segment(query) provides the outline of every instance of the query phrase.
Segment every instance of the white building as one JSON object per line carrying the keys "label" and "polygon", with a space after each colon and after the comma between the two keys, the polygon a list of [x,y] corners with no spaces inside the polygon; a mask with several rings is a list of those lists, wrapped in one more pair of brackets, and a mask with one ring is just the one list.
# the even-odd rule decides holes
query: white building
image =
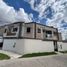
{"label": "white building", "polygon": [[17,22],[15,23],[14,23],[7,25],[1,27],[2,30],[0,30],[1,31],[4,31],[2,32],[3,34],[3,46],[0,47],[4,50],[5,50],[14,52],[19,54],[23,54],[21,55],[28,53],[43,52],[50,52],[57,51],[66,50],[67,44],[66,46],[67,42],[66,41],[62,41],[62,38],[60,33],[59,35],[57,28],[55,28],[47,26],[37,23],[32,23],[34,22],[28,23],[21,22]]}

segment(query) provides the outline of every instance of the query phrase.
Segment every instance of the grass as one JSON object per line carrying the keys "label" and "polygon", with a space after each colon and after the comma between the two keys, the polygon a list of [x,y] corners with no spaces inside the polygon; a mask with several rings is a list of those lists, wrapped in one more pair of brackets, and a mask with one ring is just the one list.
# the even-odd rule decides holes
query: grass
{"label": "grass", "polygon": [[58,51],[61,53],[67,53],[67,51]]}
{"label": "grass", "polygon": [[21,58],[32,57],[42,56],[53,55],[58,54],[54,52],[43,52],[41,53],[36,53],[26,54],[20,57]]}
{"label": "grass", "polygon": [[8,55],[1,53],[0,54],[0,60],[10,59],[10,57]]}

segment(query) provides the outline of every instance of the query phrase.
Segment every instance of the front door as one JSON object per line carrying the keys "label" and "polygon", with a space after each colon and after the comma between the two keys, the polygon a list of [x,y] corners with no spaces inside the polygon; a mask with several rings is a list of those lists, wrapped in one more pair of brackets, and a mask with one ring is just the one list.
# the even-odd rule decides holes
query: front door
{"label": "front door", "polygon": [[54,51],[58,51],[58,48],[57,41],[54,41]]}

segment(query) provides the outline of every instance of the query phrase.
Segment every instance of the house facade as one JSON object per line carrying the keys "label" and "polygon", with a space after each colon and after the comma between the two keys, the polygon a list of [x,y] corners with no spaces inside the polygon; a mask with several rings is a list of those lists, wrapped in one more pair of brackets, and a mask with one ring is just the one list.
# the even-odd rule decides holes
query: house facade
{"label": "house facade", "polygon": [[[3,32],[3,46],[1,46],[3,50],[6,50],[15,52],[21,54],[31,53],[40,52],[48,52],[61,50],[63,49],[58,46],[61,46],[62,48],[62,38],[60,32],[59,34],[57,28],[55,28],[43,25],[38,23],[33,22],[27,23],[21,22],[17,22],[15,23],[11,23],[13,24],[6,25],[2,27],[3,31],[2,34]],[[65,44],[67,43],[65,42],[64,42]]]}

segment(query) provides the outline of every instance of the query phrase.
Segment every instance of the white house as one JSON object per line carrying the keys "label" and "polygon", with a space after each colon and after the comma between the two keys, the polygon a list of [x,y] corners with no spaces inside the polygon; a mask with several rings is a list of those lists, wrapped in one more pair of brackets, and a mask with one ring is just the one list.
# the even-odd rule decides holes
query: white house
{"label": "white house", "polygon": [[0,47],[4,50],[10,51],[20,54],[24,55],[23,54],[31,53],[40,52],[46,52],[59,51],[66,50],[67,44],[66,46],[67,42],[66,41],[62,41],[62,38],[60,32],[59,34],[57,28],[55,28],[43,25],[38,23],[33,22],[27,23],[21,22],[17,22],[15,23],[11,23],[13,24],[6,25],[2,27],[3,31],[3,46]]}

